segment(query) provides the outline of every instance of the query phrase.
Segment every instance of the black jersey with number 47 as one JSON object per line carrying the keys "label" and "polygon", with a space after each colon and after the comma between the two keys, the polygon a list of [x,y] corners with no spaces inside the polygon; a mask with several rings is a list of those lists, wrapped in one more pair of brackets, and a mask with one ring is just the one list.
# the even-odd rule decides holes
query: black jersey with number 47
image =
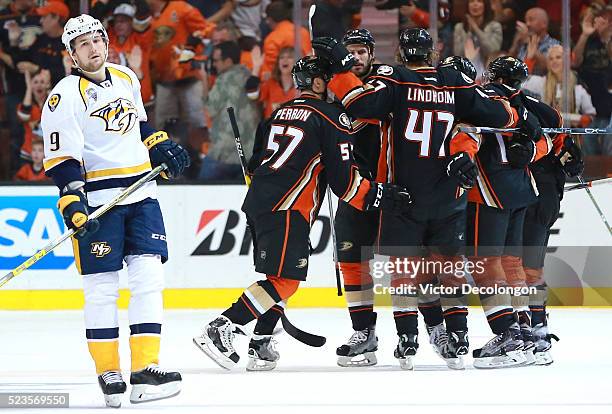
{"label": "black jersey with number 47", "polygon": [[311,225],[315,220],[328,184],[334,193],[342,200],[361,210],[364,206],[364,199],[371,186],[370,181],[361,176],[352,154],[353,132],[350,120],[341,105],[331,103],[312,97],[300,97],[287,102],[272,113],[271,117],[259,126],[255,140],[253,157],[249,163],[249,169],[252,174],[252,181],[242,208],[249,215],[253,217],[268,212],[287,210],[298,210]]}
{"label": "black jersey with number 47", "polygon": [[446,166],[449,160],[449,140],[453,124],[460,121],[478,125],[507,128],[516,126],[517,115],[505,99],[491,99],[465,75],[451,68],[427,68],[411,70],[402,66],[381,65],[365,85],[351,72],[336,75],[328,86],[340,98],[350,114],[358,118],[375,118],[383,120],[388,116],[392,117],[388,154],[390,182],[406,187],[413,196],[417,205],[445,205],[460,200],[464,202],[463,192],[457,187],[457,183],[446,175]]}

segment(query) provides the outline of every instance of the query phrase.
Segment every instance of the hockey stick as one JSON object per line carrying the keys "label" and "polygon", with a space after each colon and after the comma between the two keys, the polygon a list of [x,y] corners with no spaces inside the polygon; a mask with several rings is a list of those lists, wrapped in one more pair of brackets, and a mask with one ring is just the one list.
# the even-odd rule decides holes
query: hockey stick
{"label": "hockey stick", "polygon": [[[283,311],[281,318],[281,320],[284,330],[291,336],[297,340],[307,345],[314,347],[320,347],[325,344],[326,338],[303,331],[293,325],[288,319]],[[228,107],[227,110],[230,121],[235,138],[235,142],[247,188],[250,187],[251,180],[247,173],[247,164],[242,145],[238,126],[233,107]]]}
{"label": "hockey stick", "polygon": [[[337,250],[336,237],[334,225],[334,217],[333,204],[331,195],[331,191],[329,186],[327,186],[326,191],[326,195],[328,202],[328,206],[330,218],[330,224],[333,246],[332,245],[333,253],[333,257],[335,272],[337,292],[338,297],[343,295],[340,272],[337,254]],[[316,11],[316,4],[312,4],[309,9],[308,18],[308,24],[310,39],[312,43],[313,37],[313,30],[312,23],[313,17]],[[314,49],[313,51],[312,51],[314,56]]]}
{"label": "hockey stick", "polygon": [[577,176],[580,183],[586,191],[588,195],[606,227],[611,236],[612,236],[612,229],[605,216],[603,212],[595,199],[590,190],[588,183],[584,181],[582,174],[581,174]]}
{"label": "hockey stick", "polygon": [[[554,134],[572,134],[579,135],[592,134],[596,135],[605,134],[612,134],[612,128],[542,128],[543,133]],[[507,133],[518,132],[520,128],[503,128],[481,127],[459,127],[459,131],[469,133]]]}
{"label": "hockey stick", "polygon": [[584,188],[597,186],[607,184],[611,184],[612,182],[612,178],[604,178],[606,179],[602,179],[585,182],[584,184],[577,184],[565,187],[564,192],[572,191],[582,189]]}
{"label": "hockey stick", "polygon": [[[116,197],[106,204],[94,211],[89,217],[89,219],[95,219],[103,215],[109,210],[132,194],[137,190],[160,174],[166,168],[166,164],[161,164],[134,183],[119,193]],[[45,246],[24,262],[5,275],[0,280],[0,288],[9,281],[36,263],[66,240],[75,234],[75,230],[71,229]]]}

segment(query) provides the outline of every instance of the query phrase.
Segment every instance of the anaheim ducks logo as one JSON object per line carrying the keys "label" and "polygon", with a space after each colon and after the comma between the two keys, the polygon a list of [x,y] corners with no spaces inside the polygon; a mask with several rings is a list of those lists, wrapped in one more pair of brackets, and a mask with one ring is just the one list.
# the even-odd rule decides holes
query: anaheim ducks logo
{"label": "anaheim ducks logo", "polygon": [[116,132],[124,134],[130,131],[134,126],[138,118],[137,112],[135,106],[129,100],[122,98],[118,98],[118,99],[108,104],[100,109],[93,112],[91,116],[102,118],[105,122],[106,126],[106,131]]}

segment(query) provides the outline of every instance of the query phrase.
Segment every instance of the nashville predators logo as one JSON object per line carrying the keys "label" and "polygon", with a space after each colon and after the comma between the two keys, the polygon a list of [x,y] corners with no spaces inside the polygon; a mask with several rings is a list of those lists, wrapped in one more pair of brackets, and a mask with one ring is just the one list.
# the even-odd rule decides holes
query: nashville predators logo
{"label": "nashville predators logo", "polygon": [[48,106],[50,111],[52,112],[55,110],[59,103],[61,98],[61,95],[59,94],[54,94],[48,98]]}
{"label": "nashville predators logo", "polygon": [[111,252],[112,248],[105,243],[107,242],[95,242],[91,243],[91,253],[95,255],[97,258],[101,258]]}
{"label": "nashville predators logo", "polygon": [[108,104],[100,109],[93,112],[91,116],[102,118],[105,122],[106,126],[105,130],[122,134],[129,132],[135,125],[138,117],[138,115],[135,107],[130,100],[122,98],[118,98],[118,99]]}

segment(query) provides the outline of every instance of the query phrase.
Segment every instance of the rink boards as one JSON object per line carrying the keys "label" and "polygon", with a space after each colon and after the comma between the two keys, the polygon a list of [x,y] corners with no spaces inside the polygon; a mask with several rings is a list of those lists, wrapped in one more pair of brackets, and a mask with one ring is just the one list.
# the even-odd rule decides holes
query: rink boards
{"label": "rink boards", "polygon": [[[240,209],[245,192],[244,185],[167,185],[158,187],[159,198],[164,214],[170,257],[165,265],[166,275],[165,307],[170,308],[223,308],[233,302],[241,291],[258,277],[253,268],[250,237],[245,218]],[[551,304],[574,306],[612,306],[611,238],[586,193],[582,190],[566,193],[561,208],[562,216],[553,227],[550,244],[555,247],[547,257],[547,280],[552,289]],[[57,189],[51,186],[0,186],[0,272],[5,273],[17,266],[66,229],[56,208]],[[0,290],[0,309],[78,309],[82,307],[81,281],[75,267],[71,244],[65,243],[31,269],[20,275]],[[344,297],[336,297],[329,214],[324,201],[319,218],[312,228],[311,241],[314,251],[309,264],[309,277],[291,301],[291,307],[345,307]],[[591,189],[607,216],[612,221],[612,187],[605,185]],[[123,289],[119,302],[123,308],[127,305],[128,293]],[[388,299],[379,296],[376,301],[384,305]],[[121,276],[122,286],[126,286],[125,274]]]}

